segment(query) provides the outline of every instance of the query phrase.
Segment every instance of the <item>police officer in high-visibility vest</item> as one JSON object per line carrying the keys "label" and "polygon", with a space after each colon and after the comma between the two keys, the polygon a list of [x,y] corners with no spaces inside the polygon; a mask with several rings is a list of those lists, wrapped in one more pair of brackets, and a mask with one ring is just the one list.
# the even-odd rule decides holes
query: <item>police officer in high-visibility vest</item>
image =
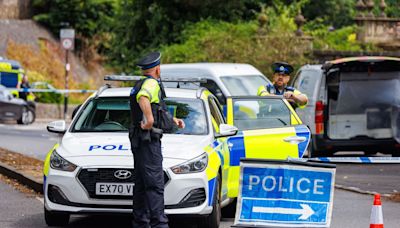
{"label": "police officer in high-visibility vest", "polygon": [[145,228],[150,227],[163,228],[168,227],[168,220],[164,212],[164,178],[162,165],[161,140],[163,130],[169,131],[170,126],[177,125],[180,129],[185,127],[183,120],[175,118],[169,115],[164,102],[165,94],[162,84],[160,82],[160,60],[161,54],[158,52],[152,52],[138,61],[137,65],[142,69],[143,78],[131,89],[130,100],[132,126],[129,131],[129,136],[131,143],[131,147],[134,158],[134,165],[135,187],[133,199],[133,222],[132,224],[134,228]]}
{"label": "police officer in high-visibility vest", "polygon": [[269,84],[265,86],[260,86],[257,93],[258,96],[277,95],[283,95],[283,97],[289,101],[293,108],[298,108],[296,107],[304,108],[307,104],[308,100],[307,96],[299,91],[293,87],[286,86],[290,79],[290,75],[293,71],[293,67],[285,62],[275,62],[272,66],[274,72],[273,79],[273,85]]}

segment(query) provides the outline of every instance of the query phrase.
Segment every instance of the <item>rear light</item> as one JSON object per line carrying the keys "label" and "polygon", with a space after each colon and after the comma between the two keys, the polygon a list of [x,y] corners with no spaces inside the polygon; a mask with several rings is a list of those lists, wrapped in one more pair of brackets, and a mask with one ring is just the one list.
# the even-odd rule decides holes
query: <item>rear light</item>
{"label": "rear light", "polygon": [[315,118],[316,134],[323,134],[324,132],[324,105],[322,101],[317,101],[315,107]]}

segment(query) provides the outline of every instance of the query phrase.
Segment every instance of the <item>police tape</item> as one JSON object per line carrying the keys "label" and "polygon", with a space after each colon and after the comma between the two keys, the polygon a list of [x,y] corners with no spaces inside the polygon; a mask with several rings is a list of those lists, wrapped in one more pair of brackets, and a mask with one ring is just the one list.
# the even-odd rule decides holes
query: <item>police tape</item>
{"label": "police tape", "polygon": [[306,158],[292,159],[291,157],[291,160],[302,161],[313,161],[325,163],[351,163],[372,164],[399,164],[400,162],[400,157],[317,157],[315,158]]}
{"label": "police tape", "polygon": [[26,88],[20,89],[8,88],[6,89],[10,91],[27,92],[32,92],[37,93],[46,92],[61,93],[59,94],[66,93],[90,93],[98,91],[96,90],[87,90],[83,89],[83,90],[74,89],[70,90],[52,89],[34,89]]}

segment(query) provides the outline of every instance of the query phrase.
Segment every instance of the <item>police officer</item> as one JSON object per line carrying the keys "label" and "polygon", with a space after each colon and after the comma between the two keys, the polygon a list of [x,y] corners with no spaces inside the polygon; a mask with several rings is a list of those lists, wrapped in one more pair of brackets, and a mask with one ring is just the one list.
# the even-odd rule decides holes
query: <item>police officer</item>
{"label": "police officer", "polygon": [[[158,123],[160,110],[164,103],[165,93],[160,80],[160,62],[161,54],[158,52],[152,52],[138,61],[137,65],[141,68],[143,76],[141,80],[132,88],[130,97],[131,115],[132,124],[129,133],[134,160],[135,188],[133,200],[133,228],[145,228],[149,227],[162,228],[168,227],[168,220],[164,212],[164,178],[162,164],[161,142],[162,132]],[[171,118],[171,123],[172,121],[180,128],[184,128],[185,124],[181,119]]]}
{"label": "police officer", "polygon": [[303,108],[307,105],[308,100],[307,96],[299,91],[293,87],[286,86],[290,79],[290,75],[293,71],[293,67],[285,62],[277,62],[272,65],[274,73],[273,78],[273,85],[269,84],[265,86],[260,86],[257,93],[258,96],[265,96],[273,94],[276,95],[283,95],[285,99],[287,99],[294,109],[298,107]]}

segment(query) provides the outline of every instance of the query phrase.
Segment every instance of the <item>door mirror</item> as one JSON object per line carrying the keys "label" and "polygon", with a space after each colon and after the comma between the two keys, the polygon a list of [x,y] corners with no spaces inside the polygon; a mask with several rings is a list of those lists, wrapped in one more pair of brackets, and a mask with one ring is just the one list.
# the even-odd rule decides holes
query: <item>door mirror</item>
{"label": "door mirror", "polygon": [[63,120],[60,120],[51,122],[47,125],[47,129],[49,132],[62,134],[66,132],[66,122]]}
{"label": "door mirror", "polygon": [[236,135],[238,131],[238,128],[234,126],[226,124],[221,124],[219,127],[220,132],[215,136],[218,137],[226,137]]}

